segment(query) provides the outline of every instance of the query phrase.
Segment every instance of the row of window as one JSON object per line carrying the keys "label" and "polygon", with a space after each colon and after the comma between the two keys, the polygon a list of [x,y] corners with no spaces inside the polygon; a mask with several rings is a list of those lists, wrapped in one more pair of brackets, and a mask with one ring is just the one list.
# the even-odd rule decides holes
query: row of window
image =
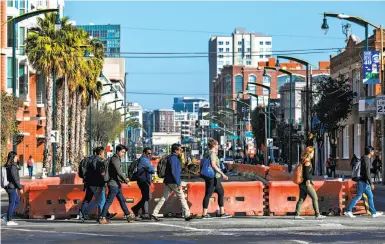
{"label": "row of window", "polygon": [[[271,52],[272,50],[272,48],[260,48],[260,52]],[[224,48],[218,48],[218,52],[224,52]],[[238,48],[238,52],[240,53],[244,50],[242,48]],[[251,48],[246,48],[246,52],[251,52]],[[230,52],[230,48],[226,48],[226,52]]]}
{"label": "row of window", "polygon": [[[265,58],[263,57],[267,58],[271,58],[273,56],[271,55],[259,55],[259,58]],[[218,55],[219,60],[220,59],[224,58],[224,55]],[[251,55],[246,55],[246,59],[251,59]],[[237,57],[239,58],[239,59],[243,57],[241,55]]]}
{"label": "row of window", "polygon": [[[260,40],[259,45],[265,45],[263,44],[268,45],[272,45],[272,42],[271,41],[267,41],[263,42],[265,41],[261,41]],[[219,41],[218,44],[219,45],[224,45],[224,42],[223,41]],[[242,45],[242,41],[238,41],[238,45]],[[226,45],[230,45],[230,42],[228,41],[226,41]],[[245,42],[249,45],[250,45],[250,41]]]}

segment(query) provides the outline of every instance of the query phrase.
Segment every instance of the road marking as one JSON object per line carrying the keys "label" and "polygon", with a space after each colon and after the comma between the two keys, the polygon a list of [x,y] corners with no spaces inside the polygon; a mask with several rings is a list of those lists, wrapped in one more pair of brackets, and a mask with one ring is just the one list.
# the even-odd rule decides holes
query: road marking
{"label": "road marking", "polygon": [[[73,232],[60,232],[56,231],[42,230],[31,229],[7,228],[1,228],[4,230],[22,231],[27,232],[36,232],[47,233],[64,234],[82,235],[91,236],[108,237],[116,237],[119,235],[115,235],[97,234],[91,233]],[[120,235],[119,237],[121,237]]]}
{"label": "road marking", "polygon": [[213,229],[200,229],[192,227],[186,226],[177,225],[161,223],[147,223],[150,225],[155,225],[168,227],[179,228],[187,230],[196,231],[213,231]]}
{"label": "road marking", "polygon": [[309,244],[309,242],[298,240],[291,240],[291,241],[302,244]]}

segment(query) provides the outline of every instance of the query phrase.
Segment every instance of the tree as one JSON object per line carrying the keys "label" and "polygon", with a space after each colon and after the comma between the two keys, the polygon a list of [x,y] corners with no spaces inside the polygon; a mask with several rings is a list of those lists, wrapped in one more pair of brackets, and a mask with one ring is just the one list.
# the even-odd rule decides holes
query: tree
{"label": "tree", "polygon": [[[2,163],[5,163],[6,161],[8,145],[11,138],[12,134],[18,134],[18,122],[14,120],[18,109],[22,106],[22,102],[16,97],[9,95],[6,92],[2,91],[1,92],[0,102],[1,106],[1,148],[1,155],[0,159]],[[16,141],[12,143],[17,143]]]}
{"label": "tree", "polygon": [[312,131],[319,146],[319,150],[322,150],[324,134],[327,133],[329,137],[332,150],[332,155],[336,157],[336,144],[331,142],[332,140],[336,141],[337,132],[343,127],[342,122],[347,119],[352,110],[352,103],[353,99],[357,94],[352,91],[349,81],[340,77],[336,79],[329,77],[323,77],[315,82],[315,92],[313,95],[313,101],[316,103],[312,106],[312,116],[314,121],[314,125]]}
{"label": "tree", "polygon": [[[266,131],[265,122],[265,114],[266,116],[266,120],[268,120],[269,119],[266,108],[258,107],[253,110],[253,111],[251,115],[251,120],[252,130],[256,143],[256,144],[259,149],[263,143],[263,145],[265,144],[266,136],[265,129]],[[272,115],[274,114],[272,112],[271,121],[271,131],[274,127],[275,129],[276,121],[276,116]]]}

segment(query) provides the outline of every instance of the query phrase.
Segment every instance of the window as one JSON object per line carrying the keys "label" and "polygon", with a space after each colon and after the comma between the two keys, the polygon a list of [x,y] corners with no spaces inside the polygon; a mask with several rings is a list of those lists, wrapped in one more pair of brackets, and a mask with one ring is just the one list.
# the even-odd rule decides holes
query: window
{"label": "window", "polygon": [[225,78],[226,89],[225,90],[225,94],[231,94],[232,92],[232,79],[231,75],[226,75]]}
{"label": "window", "polygon": [[263,52],[265,50],[262,48],[260,48],[260,52]]}
{"label": "window", "polygon": [[19,50],[20,48],[19,53],[20,55],[24,55],[25,49],[25,44],[24,46],[25,38],[25,27],[20,27],[19,30],[19,40],[18,38],[19,44]]}
{"label": "window", "polygon": [[361,86],[360,79],[360,69],[353,69],[352,74],[353,92],[355,92],[359,95],[354,98],[353,99],[353,104],[355,104],[359,102],[360,92],[360,84]]}
{"label": "window", "polygon": [[223,55],[218,55],[218,59],[219,57],[220,59],[224,57]]}
{"label": "window", "polygon": [[224,61],[218,61],[218,64],[219,66],[224,64]]}
{"label": "window", "polygon": [[263,58],[264,56],[265,55],[260,55],[260,58]]}
{"label": "window", "polygon": [[226,48],[226,52],[230,52],[230,48]]}
{"label": "window", "polygon": [[271,58],[271,55],[267,55],[264,57],[268,58]]}
{"label": "window", "polygon": [[219,48],[218,50],[219,52],[223,52],[224,49],[223,48]]}
{"label": "window", "polygon": [[251,61],[246,61],[246,65],[251,65]]}
{"label": "window", "polygon": [[242,48],[238,48],[238,52],[242,52]]}
{"label": "window", "polygon": [[235,93],[242,92],[243,90],[243,77],[241,75],[237,75],[235,78]]}
{"label": "window", "polygon": [[343,129],[342,147],[343,160],[344,159],[349,159],[349,127],[347,124]]}
{"label": "window", "polygon": [[[267,75],[263,77],[263,85],[268,86],[270,87],[271,77],[268,75]],[[269,90],[264,88],[263,91],[263,95],[264,95],[268,96],[269,94]]]}
{"label": "window", "polygon": [[246,49],[248,53],[249,52],[251,51],[251,48],[248,48]]}
{"label": "window", "polygon": [[242,45],[242,41],[238,41],[238,45]]}
{"label": "window", "polygon": [[246,55],[246,59],[251,59],[251,55]]}
{"label": "window", "polygon": [[7,7],[13,7],[13,0],[8,0],[7,3]]}
{"label": "window", "polygon": [[238,63],[238,65],[243,65],[243,61],[241,60],[239,60]]}
{"label": "window", "polygon": [[[256,85],[254,85],[248,84],[248,92],[255,94],[256,94]],[[256,76],[254,75],[249,75],[248,80],[249,84],[250,82],[255,83],[256,83]]]}
{"label": "window", "polygon": [[7,60],[7,88],[11,88],[13,87],[12,84],[12,57],[8,57]]}
{"label": "window", "polygon": [[226,65],[230,65],[230,61],[226,61]]}
{"label": "window", "polygon": [[263,45],[263,41],[260,41],[260,45]]}
{"label": "window", "polygon": [[219,41],[218,43],[219,45],[223,45],[223,41]]}
{"label": "window", "polygon": [[226,45],[230,45],[230,42],[228,41],[226,41]]}
{"label": "window", "polygon": [[266,41],[265,44],[267,45],[271,45],[271,41]]}

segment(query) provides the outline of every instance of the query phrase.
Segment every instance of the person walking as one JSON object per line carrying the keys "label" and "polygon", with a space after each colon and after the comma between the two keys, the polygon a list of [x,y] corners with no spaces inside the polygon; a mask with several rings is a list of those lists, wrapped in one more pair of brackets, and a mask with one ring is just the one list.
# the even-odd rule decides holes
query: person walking
{"label": "person walking", "polygon": [[122,144],[116,145],[116,153],[113,155],[108,164],[108,171],[109,179],[107,184],[109,190],[106,202],[103,208],[99,221],[100,224],[107,224],[110,222],[106,218],[109,209],[115,197],[117,198],[124,213],[124,218],[130,223],[135,217],[131,215],[127,207],[125,198],[122,192],[122,183],[125,183],[130,186],[130,183],[123,173],[121,167],[121,160],[126,152],[128,148]]}
{"label": "person walking", "polygon": [[170,147],[172,152],[168,159],[165,173],[164,182],[165,186],[162,198],[158,202],[153,212],[152,217],[157,217],[159,214],[159,212],[165,202],[169,197],[170,193],[174,192],[181,203],[185,218],[186,222],[196,218],[196,215],[190,214],[189,207],[185,198],[185,195],[182,188],[181,181],[181,163],[179,157],[183,152],[180,144],[174,144]]}
{"label": "person walking", "polygon": [[322,215],[321,216],[319,209],[318,201],[318,197],[312,180],[312,176],[313,170],[311,161],[314,157],[314,147],[308,146],[303,153],[301,159],[302,168],[303,170],[302,174],[303,178],[303,182],[299,186],[300,194],[299,199],[296,205],[296,212],[295,219],[304,219],[300,214],[301,207],[307,196],[308,195],[311,197],[316,219],[323,219],[327,217]]}
{"label": "person walking", "polygon": [[[101,215],[101,212],[105,203],[105,185],[104,178],[102,175],[102,169],[105,163],[105,154],[104,147],[100,146],[95,148],[95,155],[88,164],[86,172],[85,179],[87,179],[86,190],[86,194],[81,207],[81,212],[82,214],[81,219],[82,221],[90,219],[87,212],[94,210],[98,205],[98,220]],[[112,215],[108,213],[106,217],[111,218],[117,214]],[[94,196],[96,198],[92,201],[91,201]]]}
{"label": "person walking", "polygon": [[27,166],[29,174],[29,178],[31,179],[33,175],[34,161],[32,157],[32,155],[30,155],[28,160],[27,161]]}
{"label": "person walking", "polygon": [[380,182],[380,177],[382,170],[381,171],[382,163],[378,155],[377,155],[373,162],[373,167],[374,179],[374,183],[376,183],[376,178],[378,183]]}
{"label": "person walking", "polygon": [[201,176],[205,181],[205,195],[203,199],[203,208],[202,219],[209,219],[212,217],[208,213],[208,209],[209,201],[213,193],[217,193],[218,197],[218,205],[220,209],[219,217],[224,218],[230,218],[231,216],[225,213],[224,206],[224,191],[223,187],[221,183],[222,177],[224,180],[228,180],[228,177],[222,172],[219,159],[217,155],[219,144],[215,139],[210,138],[208,141],[208,155],[206,155],[206,158],[209,158],[211,166],[215,173],[214,178],[209,177],[204,175]]}
{"label": "person walking", "polygon": [[139,189],[140,187],[142,197],[140,201],[134,206],[131,209],[136,217],[137,219],[139,216],[139,210],[142,209],[142,219],[150,219],[152,218],[159,222],[159,219],[155,216],[150,216],[148,210],[149,200],[152,198],[150,188],[152,181],[152,176],[155,172],[154,168],[151,164],[150,160],[152,157],[152,152],[151,148],[147,147],[143,149],[143,153],[138,163],[137,168],[137,173],[138,177],[137,182]]}
{"label": "person walking", "polygon": [[18,165],[18,157],[16,152],[12,151],[8,153],[7,160],[5,166],[6,167],[7,179],[9,183],[5,188],[8,195],[8,200],[9,202],[7,214],[3,218],[6,222],[6,226],[17,226],[18,224],[13,221],[13,215],[15,210],[20,202],[20,196],[23,192],[20,182],[19,172],[20,168]]}
{"label": "person walking", "polygon": [[383,212],[377,212],[374,206],[373,197],[373,192],[375,188],[371,178],[370,161],[374,153],[373,147],[369,147],[365,147],[365,154],[363,158],[360,163],[361,163],[360,172],[360,176],[357,182],[357,194],[352,200],[344,215],[354,219],[355,217],[352,212],[353,208],[362,197],[364,192],[368,197],[369,209],[371,213],[373,218],[383,215]]}

